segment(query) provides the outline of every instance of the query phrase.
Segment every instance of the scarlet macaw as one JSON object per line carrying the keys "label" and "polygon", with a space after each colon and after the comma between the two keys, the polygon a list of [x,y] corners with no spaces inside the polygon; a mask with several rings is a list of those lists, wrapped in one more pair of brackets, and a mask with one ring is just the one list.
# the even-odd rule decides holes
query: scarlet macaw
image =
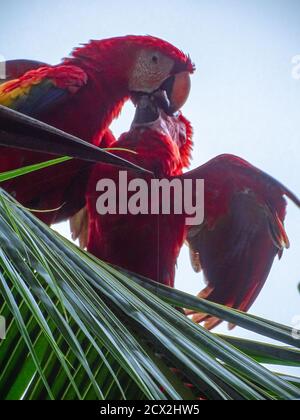
{"label": "scarlet macaw", "polygon": [[[98,41],[93,41],[88,44],[74,50],[70,58],[64,59],[60,65],[50,66],[26,60],[7,62],[7,82],[0,84],[0,104],[40,120],[97,146],[108,147],[114,140],[114,136],[107,130],[112,120],[118,116],[124,103],[130,96],[145,92],[149,93],[157,91],[163,86],[168,95],[166,102],[170,112],[177,111],[188,97],[190,86],[190,74],[194,69],[190,58],[169,43],[150,36],[128,36]],[[63,206],[58,212],[37,213],[41,219],[50,224],[61,220],[76,213],[85,203],[80,198],[79,190],[85,191],[89,168],[84,162],[72,161],[63,165],[58,172],[56,168],[45,169],[42,177],[36,172],[23,178],[7,182],[2,187],[15,196],[24,206],[34,209],[55,209]],[[0,172],[7,171],[51,159],[50,155],[0,147]]]}
{"label": "scarlet macaw", "polygon": [[[173,214],[167,215],[112,215],[98,216],[96,184],[103,177],[114,180],[118,186],[119,169],[111,166],[96,165],[92,171],[87,194],[89,226],[88,250],[99,258],[169,286],[174,287],[175,270],[177,259],[181,248],[186,240],[190,248],[192,265],[197,273],[203,270],[208,286],[200,293],[199,297],[245,311],[250,308],[264,285],[276,256],[282,257],[283,249],[289,247],[289,242],[284,226],[286,203],[284,196],[288,197],[300,208],[300,200],[280,183],[242,159],[231,155],[220,156],[195,170],[182,175],[183,169],[189,165],[192,142],[192,127],[182,115],[170,117],[161,110],[154,109],[152,100],[142,99],[138,105],[135,121],[129,133],[123,135],[118,142],[118,146],[135,150],[138,155],[130,155],[129,160],[155,172],[158,178],[205,179],[205,219],[203,224],[191,227],[186,225],[186,216]],[[194,321],[199,322],[205,321],[207,328],[211,329],[220,323],[219,319],[203,314],[194,314]],[[82,224],[84,217],[80,217],[79,230],[75,228],[75,236],[80,233],[80,227],[85,226],[85,235],[87,225]],[[128,171],[128,180],[136,178],[136,174]],[[151,177],[147,177],[147,182],[151,183]]]}

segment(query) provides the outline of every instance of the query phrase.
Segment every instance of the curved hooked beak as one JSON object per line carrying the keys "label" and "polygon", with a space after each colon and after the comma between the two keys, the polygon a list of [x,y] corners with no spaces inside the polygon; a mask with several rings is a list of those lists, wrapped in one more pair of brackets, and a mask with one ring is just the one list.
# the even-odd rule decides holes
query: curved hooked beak
{"label": "curved hooked beak", "polygon": [[[152,92],[151,96],[156,100],[160,107],[165,111],[167,115],[172,116],[182,108],[186,102],[189,96],[191,88],[191,83],[190,72],[186,71],[169,76],[163,83],[156,91]],[[139,102],[140,98],[146,95],[151,95],[148,93],[140,92],[132,93],[132,99],[135,105]]]}
{"label": "curved hooked beak", "polygon": [[174,75],[167,79],[161,87],[160,90],[166,91],[170,103],[169,106],[169,114],[173,114],[179,111],[186,103],[190,93],[191,89],[191,82],[190,73],[186,71]]}

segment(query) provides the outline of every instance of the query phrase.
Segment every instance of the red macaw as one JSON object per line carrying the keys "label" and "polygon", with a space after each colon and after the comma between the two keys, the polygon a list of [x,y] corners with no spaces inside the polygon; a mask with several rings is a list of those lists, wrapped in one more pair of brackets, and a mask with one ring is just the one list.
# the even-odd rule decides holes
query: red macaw
{"label": "red macaw", "polygon": [[[96,190],[97,182],[102,178],[113,179],[118,186],[119,169],[111,166],[95,165],[90,178],[87,197],[89,222],[89,233],[87,248],[91,253],[101,259],[169,286],[174,287],[175,270],[177,259],[181,248],[186,240],[190,248],[192,265],[197,273],[203,270],[208,286],[200,293],[199,297],[245,311],[250,308],[264,285],[276,256],[282,257],[283,249],[289,247],[289,242],[284,226],[286,203],[284,196],[288,197],[300,207],[300,201],[285,187],[269,176],[240,158],[230,155],[220,156],[195,170],[182,175],[182,171],[189,165],[192,142],[192,127],[183,116],[169,117],[162,111],[154,111],[152,102],[141,101],[138,106],[135,121],[130,132],[122,136],[117,145],[137,151],[137,155],[130,155],[130,160],[154,172],[158,178],[205,179],[205,220],[200,226],[186,226],[186,216],[173,214],[156,216],[151,214],[127,215],[111,215],[99,216],[96,211],[99,194]],[[205,321],[207,328],[211,329],[220,323],[219,319],[203,314],[194,314],[194,321],[199,322]],[[79,229],[75,227],[75,238],[79,233],[85,215],[84,211],[79,218]],[[128,171],[128,180],[136,178],[136,174]],[[87,223],[83,232],[87,233]],[[151,176],[146,180],[151,183]]]}
{"label": "red macaw", "polygon": [[[102,178],[114,180],[117,186],[119,178],[119,169],[112,166],[99,164],[94,167],[89,182],[87,196],[89,227],[89,236],[87,244],[85,238],[81,236],[81,243],[87,246],[88,251],[103,260],[137,273],[168,286],[174,287],[176,261],[185,238],[185,217],[168,215],[157,216],[149,214],[143,215],[110,215],[99,216],[96,205],[99,194],[96,190],[97,182]],[[135,151],[137,155],[130,155],[129,160],[155,173],[156,178],[163,178],[182,175],[183,169],[188,167],[190,163],[192,144],[192,129],[188,121],[180,115],[178,121],[179,129],[173,132],[173,118],[163,114],[166,121],[158,119],[152,124],[148,122],[149,113],[143,106],[138,106],[136,119],[131,131],[120,138],[114,145]],[[81,218],[75,220],[77,226],[72,225],[73,239],[79,236],[80,226],[84,227],[84,232],[88,231],[86,220]],[[128,182],[138,176],[135,172],[128,172]],[[118,152],[118,156],[125,157],[124,152]],[[163,133],[165,129],[170,131],[167,136]],[[85,216],[84,209],[81,216]],[[146,124],[142,123],[145,117]]]}
{"label": "red macaw", "polygon": [[[190,58],[169,43],[150,36],[128,36],[99,41],[93,41],[88,44],[74,50],[70,58],[64,59],[60,65],[51,66],[25,60],[8,62],[6,66],[7,80],[0,84],[0,104],[40,120],[97,146],[109,147],[114,139],[108,128],[114,118],[118,116],[125,101],[132,95],[137,95],[141,92],[151,93],[163,88],[167,93],[166,103],[170,112],[177,111],[188,97],[190,86],[190,74],[194,69]],[[78,190],[85,190],[89,172],[85,162],[71,161],[63,165],[59,171],[55,168],[45,169],[42,177],[38,172],[28,175],[22,179],[17,179],[6,183],[1,186],[15,196],[24,206],[34,209],[56,209],[62,207],[58,212],[37,213],[38,217],[50,224],[76,213],[84,204],[78,192],[74,193],[74,184]],[[50,155],[1,147],[0,152],[0,173],[50,159]]]}

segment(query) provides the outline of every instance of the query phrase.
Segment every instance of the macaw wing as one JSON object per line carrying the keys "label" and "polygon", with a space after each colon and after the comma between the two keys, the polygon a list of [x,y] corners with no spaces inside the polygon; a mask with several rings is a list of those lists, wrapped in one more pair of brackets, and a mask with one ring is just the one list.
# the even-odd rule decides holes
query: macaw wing
{"label": "macaw wing", "polygon": [[[244,311],[248,311],[261,291],[268,277],[276,256],[282,257],[283,249],[289,247],[289,242],[284,227],[284,221],[286,209],[286,202],[283,196],[287,195],[300,207],[300,202],[295,196],[275,180],[240,159],[228,155],[217,158],[195,171],[191,175],[205,180],[205,220],[203,225],[189,228],[187,240],[190,248],[192,264],[196,272],[203,271],[208,286],[199,295],[199,297],[221,304]],[[206,327],[210,329],[218,325],[221,321],[205,314],[195,314],[193,319],[197,322],[205,322]]]}
{"label": "macaw wing", "polygon": [[[6,81],[0,85],[0,104],[19,112],[38,119],[44,114],[65,102],[77,93],[87,83],[87,76],[82,70],[74,66],[61,66],[51,67],[38,62],[23,60],[7,61],[4,65]],[[85,203],[84,197],[86,184],[88,176],[88,166],[86,162],[74,161],[65,164],[58,170],[52,168],[43,170],[42,176],[39,172],[9,181],[1,185],[6,190],[17,198],[23,205],[32,209],[52,211],[35,213],[39,218],[49,224],[63,220],[77,212]],[[1,147],[0,164],[0,172],[12,170],[24,166],[28,166],[42,161],[51,160],[53,156],[32,151]],[[75,175],[79,177],[75,183],[74,179]],[[52,210],[62,207],[56,211]]]}
{"label": "macaw wing", "polygon": [[40,67],[36,69],[28,71],[16,79],[10,80],[12,75],[17,75],[21,68],[32,65],[36,67],[37,63],[31,62],[22,65],[17,62],[7,65],[9,80],[0,85],[0,104],[30,116],[37,118],[42,114],[50,110],[77,93],[87,82],[87,75],[83,70],[75,66],[65,65]]}
{"label": "macaw wing", "polygon": [[[256,198],[250,194],[240,192],[232,198],[228,215],[221,218],[211,230],[205,225],[196,229],[190,229],[188,239],[193,261],[198,260],[208,284],[206,288],[200,293],[199,297],[243,311],[247,311],[258,296],[266,281],[276,256],[282,249],[275,245],[271,233],[271,226],[277,229],[276,223],[264,208],[257,204]],[[197,322],[206,321],[206,326],[213,329],[220,321],[205,315],[195,315],[193,319]]]}

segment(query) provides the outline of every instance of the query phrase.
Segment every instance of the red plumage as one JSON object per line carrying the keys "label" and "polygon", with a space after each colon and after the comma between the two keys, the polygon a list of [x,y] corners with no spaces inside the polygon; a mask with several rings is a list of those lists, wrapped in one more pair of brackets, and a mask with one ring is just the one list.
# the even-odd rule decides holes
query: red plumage
{"label": "red plumage", "polygon": [[[97,182],[104,178],[114,180],[118,186],[119,174],[119,169],[111,166],[97,165],[93,171],[89,183],[87,198],[90,222],[88,248],[91,253],[101,259],[169,286],[174,287],[176,261],[183,243],[185,235],[185,229],[184,216],[178,215],[119,215],[112,215],[98,216],[96,208],[96,203],[99,195],[96,191]],[[180,146],[167,135],[152,130],[134,129],[121,137],[116,146],[125,148],[135,151],[136,155],[129,154],[125,152],[118,152],[119,155],[155,173],[157,177],[164,178],[181,175],[184,168],[189,165],[192,142],[192,130],[190,125],[184,117],[180,117],[180,122],[186,126],[186,137]],[[136,174],[128,171],[128,181],[136,178]],[[152,177],[145,178],[150,186]]]}
{"label": "red plumage", "polygon": [[[122,137],[117,145],[135,150],[137,154],[128,158],[154,172],[158,178],[176,178],[194,180],[205,179],[205,219],[202,225],[190,227],[185,224],[186,216],[173,214],[156,216],[152,215],[114,215],[98,216],[96,209],[97,196],[96,185],[101,176],[114,180],[118,186],[119,172],[117,168],[96,166],[91,177],[87,196],[90,222],[88,250],[99,258],[169,286],[174,287],[176,262],[181,248],[186,240],[190,246],[193,266],[197,272],[203,271],[208,284],[198,297],[245,311],[249,310],[264,285],[276,256],[281,257],[284,248],[290,245],[284,229],[284,222],[286,211],[285,195],[290,198],[300,207],[300,201],[282,185],[272,178],[238,157],[227,155],[220,156],[195,170],[182,175],[183,168],[189,163],[191,146],[191,126],[186,120],[180,117],[175,124],[186,123],[187,141],[179,144],[166,133],[161,133],[161,123],[158,130],[148,124],[133,129]],[[222,321],[204,314],[194,314],[194,321],[199,322],[205,321],[208,328],[213,328]],[[136,174],[129,174],[129,180],[134,178]],[[150,184],[151,178],[146,180]],[[194,182],[194,196],[196,191]]]}
{"label": "red plumage", "polygon": [[[107,137],[111,138],[111,134],[105,134],[114,118],[118,116],[124,103],[135,88],[155,91],[168,78],[182,72],[193,72],[193,67],[190,59],[174,46],[162,40],[148,36],[129,36],[99,41],[94,41],[74,51],[71,57],[66,59],[59,66],[44,66],[40,68],[37,63],[15,61],[7,63],[9,82],[0,85],[0,104],[29,115],[66,132],[98,146],[108,146]],[[45,169],[42,174],[33,174],[3,185],[6,190],[11,193],[25,206],[38,209],[51,209],[61,207],[68,207],[68,216],[72,216],[82,205],[82,187],[77,199],[71,192],[74,178],[80,179],[80,183],[85,188],[89,172],[84,164],[73,160],[61,166],[58,173],[56,168]],[[0,171],[10,170],[51,159],[50,155],[1,148]],[[63,208],[61,212],[37,213],[38,217],[50,224],[65,219],[66,213]],[[161,64],[150,60],[154,54],[158,54]],[[27,70],[31,67],[35,69],[21,75],[23,69]],[[153,72],[148,71],[151,66],[155,67]],[[9,80],[13,77],[18,77],[14,80]],[[105,144],[102,138],[106,138]]]}
{"label": "red plumage", "polygon": [[[299,207],[300,201],[282,185],[272,178],[240,158],[230,155],[224,155],[216,158],[199,168],[185,175],[189,179],[205,179],[205,220],[203,225],[189,228],[187,239],[194,259],[198,259],[198,271],[202,269],[208,284],[206,288],[200,293],[199,297],[245,311],[249,310],[263,287],[267,279],[276,256],[281,257],[284,249],[289,247],[289,241],[284,229],[284,222],[286,214],[286,203],[284,196],[290,197]],[[196,322],[206,321],[206,326],[211,329],[221,321],[203,314],[193,316]]]}

